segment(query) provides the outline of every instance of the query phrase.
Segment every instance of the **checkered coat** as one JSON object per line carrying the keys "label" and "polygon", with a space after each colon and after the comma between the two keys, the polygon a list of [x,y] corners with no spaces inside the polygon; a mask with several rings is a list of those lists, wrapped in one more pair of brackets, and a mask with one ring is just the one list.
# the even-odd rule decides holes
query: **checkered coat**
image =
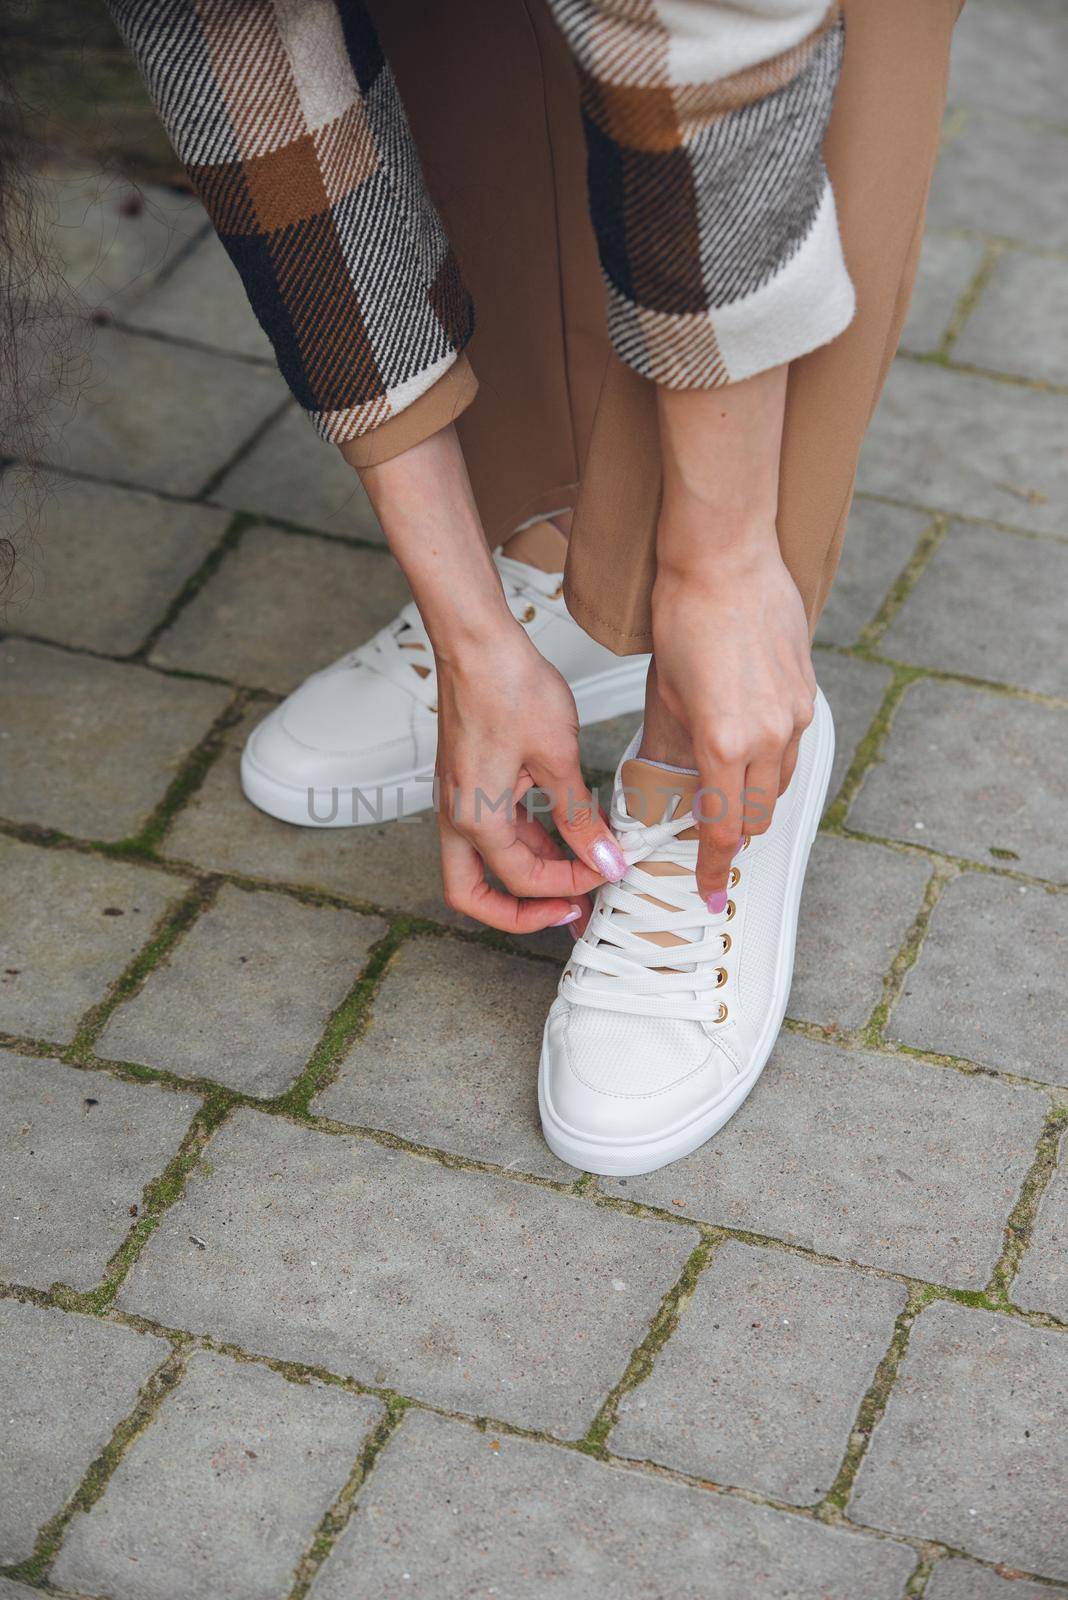
{"label": "checkered coat", "polygon": [[[361,0],[110,0],[113,14],[146,79],[172,142],[239,273],[291,390],[325,438],[340,443],[361,436],[404,410],[450,368],[472,335],[475,311],[458,262],[427,192],[397,87]],[[578,69],[588,159],[590,207],[606,291],[610,335],[618,356],[642,375],[670,387],[715,387],[789,360],[836,336],[852,316],[853,294],[839,244],[834,202],[820,153],[841,58],[842,28],[836,4],[805,0],[549,0]]]}

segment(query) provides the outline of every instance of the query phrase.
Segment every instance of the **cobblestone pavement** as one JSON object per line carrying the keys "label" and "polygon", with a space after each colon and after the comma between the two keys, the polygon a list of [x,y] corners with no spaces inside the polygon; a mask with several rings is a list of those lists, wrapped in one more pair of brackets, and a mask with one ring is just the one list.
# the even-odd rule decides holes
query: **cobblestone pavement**
{"label": "cobblestone pavement", "polygon": [[[133,1600],[598,1595],[658,1600],[1042,1600],[1067,1593],[1068,1170],[1057,1167],[1068,1111],[1062,992],[1068,936],[1063,830],[1068,764],[1065,616],[1068,386],[1068,130],[1063,92],[1068,16],[1062,0],[971,0],[960,31],[943,155],[909,330],[865,453],[853,529],[816,653],[841,740],[834,787],[810,871],[789,1024],[752,1099],[707,1149],[645,1179],[594,1181],[559,1164],[538,1138],[534,1087],[538,1030],[564,944],[555,933],[521,945],[462,924],[442,906],[428,822],[318,834],[277,825],[242,803],[235,763],[248,720],[394,612],[402,587],[353,479],[296,415],[196,205],[160,190],[136,216],[122,185],[70,176],[55,185],[69,270],[106,316],[38,541],[35,591],[12,610],[4,640],[0,780],[0,1140],[0,1598],[49,1593]],[[587,731],[590,770],[612,767],[626,727]]]}

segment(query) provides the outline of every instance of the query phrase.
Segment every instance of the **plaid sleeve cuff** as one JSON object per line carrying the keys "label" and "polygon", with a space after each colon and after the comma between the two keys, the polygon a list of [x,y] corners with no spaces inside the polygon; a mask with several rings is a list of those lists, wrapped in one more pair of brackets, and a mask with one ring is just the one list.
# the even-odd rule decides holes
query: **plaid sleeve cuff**
{"label": "plaid sleeve cuff", "polygon": [[[579,66],[588,157],[591,210],[607,292],[609,331],[618,356],[643,376],[670,388],[709,388],[734,382],[797,357],[837,336],[854,315],[854,292],[841,249],[833,195],[820,153],[843,55],[843,26],[835,5],[804,36],[753,60],[775,31],[758,9],[683,0],[634,8],[620,0],[553,0]],[[694,77],[717,54],[744,58],[748,46],[750,61],[722,77]],[[742,13],[749,35],[738,48]]]}

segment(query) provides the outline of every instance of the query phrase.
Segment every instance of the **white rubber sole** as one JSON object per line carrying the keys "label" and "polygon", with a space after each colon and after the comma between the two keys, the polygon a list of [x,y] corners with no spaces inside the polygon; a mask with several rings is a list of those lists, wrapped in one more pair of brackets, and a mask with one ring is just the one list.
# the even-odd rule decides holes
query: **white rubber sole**
{"label": "white rubber sole", "polygon": [[548,1094],[547,1024],[540,1057],[538,1092],[543,1135],[551,1151],[571,1166],[603,1176],[633,1176],[652,1172],[693,1152],[720,1130],[750,1095],[773,1049],[782,1026],[792,981],[798,913],[808,859],[822,814],[833,763],[835,740],[831,711],[821,693],[816,706],[817,752],[798,834],[798,843],[790,864],[776,959],[773,998],[748,1071],[692,1118],[645,1140],[608,1140],[572,1128],[556,1115]]}
{"label": "white rubber sole", "polygon": [[[283,782],[258,764],[252,751],[253,732],[241,755],[240,778],[243,793],[257,808],[278,819],[301,827],[342,828],[392,821],[427,811],[433,804],[434,764],[406,770],[376,784],[337,788],[302,787]],[[643,709],[649,656],[623,657],[617,665],[571,685],[581,727]]]}

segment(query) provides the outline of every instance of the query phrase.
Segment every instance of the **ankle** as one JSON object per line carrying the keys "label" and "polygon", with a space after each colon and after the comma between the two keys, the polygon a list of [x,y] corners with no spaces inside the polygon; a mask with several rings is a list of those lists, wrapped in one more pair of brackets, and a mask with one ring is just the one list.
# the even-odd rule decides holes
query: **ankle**
{"label": "ankle", "polygon": [[696,764],[694,750],[688,731],[673,715],[659,695],[654,660],[651,664],[647,680],[644,725],[638,758],[688,771],[694,770]]}

